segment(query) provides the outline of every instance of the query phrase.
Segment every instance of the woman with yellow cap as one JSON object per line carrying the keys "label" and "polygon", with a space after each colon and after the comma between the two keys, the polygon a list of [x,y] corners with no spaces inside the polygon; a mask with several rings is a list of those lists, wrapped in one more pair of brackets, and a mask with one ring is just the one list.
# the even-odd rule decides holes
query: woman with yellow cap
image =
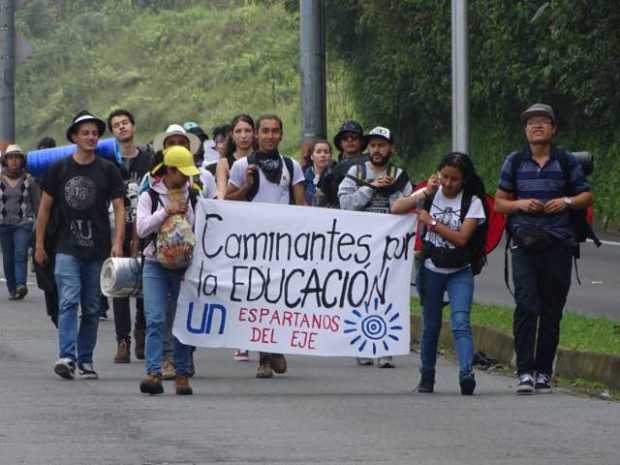
{"label": "woman with yellow cap", "polygon": [[[185,269],[191,259],[191,250],[195,240],[191,232],[194,216],[191,186],[191,177],[199,174],[190,151],[181,145],[172,145],[163,149],[163,162],[156,166],[151,173],[156,180],[148,190],[140,195],[137,210],[137,232],[140,238],[145,239],[143,278],[144,308],[146,324],[145,366],[147,375],[140,385],[141,392],[151,394],[159,394],[163,392],[161,362],[165,329],[166,311],[169,306],[175,307]],[[175,388],[178,395],[193,394],[188,379],[190,367],[190,347],[175,339],[174,355],[176,368]],[[182,231],[182,243],[171,244],[167,239],[172,228]],[[175,252],[169,253],[173,247]]]}

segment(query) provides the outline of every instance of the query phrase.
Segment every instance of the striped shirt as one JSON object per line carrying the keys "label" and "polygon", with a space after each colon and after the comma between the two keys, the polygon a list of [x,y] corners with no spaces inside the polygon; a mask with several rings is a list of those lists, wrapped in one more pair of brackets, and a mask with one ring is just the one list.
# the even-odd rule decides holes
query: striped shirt
{"label": "striped shirt", "polygon": [[[516,172],[516,179],[512,179],[512,165],[517,153],[510,154],[506,159],[502,168],[498,188],[509,193],[515,194],[515,199],[526,199],[533,198],[545,202],[555,198],[561,198],[568,195],[573,196],[592,189],[586,180],[581,166],[573,155],[560,147],[553,145],[550,152],[550,157],[542,167],[533,160],[529,146],[524,147],[523,153],[523,160]],[[523,228],[540,228],[560,240],[574,240],[573,228],[570,220],[568,208],[561,212],[556,214],[532,214],[521,212],[510,215],[509,224],[512,230]],[[565,179],[558,157],[561,156],[560,150],[567,157],[570,176],[568,180]]]}

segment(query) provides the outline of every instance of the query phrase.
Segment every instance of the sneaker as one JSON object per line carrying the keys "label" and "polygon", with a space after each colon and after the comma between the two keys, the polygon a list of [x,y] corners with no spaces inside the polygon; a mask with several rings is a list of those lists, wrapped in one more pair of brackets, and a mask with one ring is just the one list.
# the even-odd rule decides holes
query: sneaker
{"label": "sneaker", "polygon": [[519,375],[519,380],[518,385],[515,392],[519,395],[528,395],[534,393],[534,379],[531,374],[527,373],[523,373],[525,374]]}
{"label": "sneaker", "polygon": [[54,372],[59,376],[65,379],[74,379],[75,369],[75,362],[68,358],[61,358],[54,364]]}
{"label": "sneaker", "polygon": [[233,360],[235,361],[246,362],[250,360],[249,353],[249,351],[245,350],[236,350],[233,355]]}
{"label": "sneaker", "polygon": [[421,393],[433,393],[434,391],[434,383],[432,380],[422,377],[420,381],[415,390],[416,392]]}
{"label": "sneaker", "polygon": [[381,357],[377,359],[377,368],[394,368],[395,366],[393,362],[393,360],[391,356],[387,356],[389,357]]}
{"label": "sneaker", "polygon": [[86,363],[78,362],[77,369],[78,367],[78,374],[81,379],[87,380],[91,380],[98,379],[98,375],[94,368],[93,363]]}
{"label": "sneaker", "polygon": [[162,369],[161,378],[164,380],[174,380],[176,376],[176,368],[173,360],[165,359],[162,365]]}
{"label": "sneaker", "polygon": [[459,380],[460,390],[462,395],[473,395],[476,385],[475,377],[473,372],[470,372],[469,374],[461,376]]}
{"label": "sneaker", "polygon": [[534,389],[535,388],[535,393],[548,394],[552,392],[551,385],[551,378],[549,375],[542,373],[538,373],[536,377]]}
{"label": "sneaker", "polygon": [[373,359],[369,358],[356,358],[357,365],[360,366],[372,366],[374,363]]}
{"label": "sneaker", "polygon": [[256,378],[263,379],[273,378],[273,372],[271,364],[271,358],[270,354],[260,353],[259,365],[258,365],[256,374]]}
{"label": "sneaker", "polygon": [[142,328],[138,329],[137,327],[134,331],[134,344],[135,358],[138,360],[145,360],[145,330]]}
{"label": "sneaker", "polygon": [[180,375],[176,377],[175,381],[176,395],[192,395],[193,391],[189,383],[189,380],[187,376],[182,376]]}
{"label": "sneaker", "polygon": [[275,373],[280,374],[284,374],[287,370],[287,362],[285,357],[281,354],[271,354],[271,367]]}
{"label": "sneaker", "polygon": [[21,300],[27,295],[28,291],[28,290],[27,286],[23,285],[21,285],[17,287],[15,294],[15,299],[13,300]]}
{"label": "sneaker", "polygon": [[161,374],[157,373],[149,373],[144,380],[140,383],[140,390],[142,393],[154,395],[158,394],[162,394],[164,391],[163,387]]}
{"label": "sneaker", "polygon": [[117,343],[117,352],[113,360],[114,364],[123,364],[130,363],[131,343],[129,339],[123,339]]}
{"label": "sneaker", "polygon": [[102,321],[107,321],[108,319],[107,311],[103,310],[99,312],[99,320]]}
{"label": "sneaker", "polygon": [[17,300],[16,294],[13,292],[9,292],[9,296],[8,300],[10,301],[14,301]]}

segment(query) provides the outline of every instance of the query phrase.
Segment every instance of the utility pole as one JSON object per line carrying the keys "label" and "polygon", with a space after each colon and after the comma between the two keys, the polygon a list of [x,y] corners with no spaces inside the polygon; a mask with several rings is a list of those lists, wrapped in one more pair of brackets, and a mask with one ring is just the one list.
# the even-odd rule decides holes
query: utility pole
{"label": "utility pole", "polygon": [[300,5],[300,62],[302,105],[302,141],[306,141],[318,138],[326,139],[326,82],[325,9],[324,0],[301,0]]}
{"label": "utility pole", "polygon": [[468,0],[452,0],[452,116],[452,150],[469,154],[469,143],[470,127],[469,66],[468,54],[469,50],[468,41]]}
{"label": "utility pole", "polygon": [[15,112],[14,89],[15,61],[15,5],[14,0],[0,0],[0,77],[1,81],[0,88],[0,144],[6,144],[15,142]]}

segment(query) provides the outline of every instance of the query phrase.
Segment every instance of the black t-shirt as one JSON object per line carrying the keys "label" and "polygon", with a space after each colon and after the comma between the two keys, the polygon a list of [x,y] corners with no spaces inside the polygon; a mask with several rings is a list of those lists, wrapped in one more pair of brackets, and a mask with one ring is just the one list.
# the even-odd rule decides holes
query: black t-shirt
{"label": "black t-shirt", "polygon": [[108,257],[111,249],[111,235],[108,211],[108,204],[114,199],[123,197],[124,184],[118,168],[112,163],[99,157],[87,165],[78,164],[71,156],[55,162],[48,170],[42,184],[42,189],[52,197],[58,209],[59,230],[56,252],[87,260],[104,259]]}
{"label": "black t-shirt", "polygon": [[120,167],[121,177],[123,178],[125,190],[125,196],[124,200],[126,215],[126,225],[125,242],[127,243],[131,240],[134,224],[136,220],[136,213],[139,194],[139,189],[143,176],[149,171],[152,161],[152,153],[141,146],[137,146],[138,151],[138,155],[132,158],[122,158],[122,164]]}

